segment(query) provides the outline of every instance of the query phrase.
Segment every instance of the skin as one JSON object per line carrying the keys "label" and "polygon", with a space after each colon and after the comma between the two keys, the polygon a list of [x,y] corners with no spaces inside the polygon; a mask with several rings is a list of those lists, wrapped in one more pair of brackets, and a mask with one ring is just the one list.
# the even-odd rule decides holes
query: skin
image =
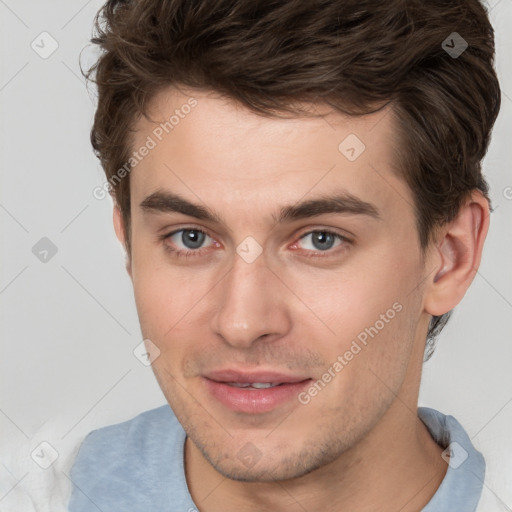
{"label": "skin", "polygon": [[[394,118],[392,109],[359,118],[349,118],[318,104],[310,107],[325,117],[279,119],[262,117],[213,92],[168,89],[153,98],[150,113],[156,124],[142,117],[137,121],[133,148],[140,147],[156,127],[192,96],[199,102],[131,172],[131,253],[127,260],[143,335],[161,350],[152,367],[164,394],[186,432],[185,461],[188,488],[200,511],[395,511],[420,511],[436,492],[448,468],[438,447],[416,414],[425,340],[430,317],[447,312],[459,303],[476,273],[488,227],[488,203],[478,191],[472,194],[454,221],[444,226],[424,253],[420,247],[414,214],[412,193],[394,169]],[[319,379],[365,328],[372,326],[397,302],[402,308],[332,380],[305,405],[294,399],[268,413],[252,414],[231,411],[208,394],[200,374],[220,368],[272,370]],[[375,206],[380,216],[335,212],[277,224],[273,218],[285,206],[335,192],[345,191]],[[215,211],[221,222],[207,221],[179,213],[148,210],[139,205],[155,191],[168,191]],[[180,234],[164,240],[162,236],[184,228],[204,230],[209,236],[199,250],[185,247]],[[366,150],[351,163],[337,148],[351,132],[365,142]],[[236,247],[250,235],[264,251],[250,264],[237,254]],[[345,236],[324,252],[313,243],[312,230],[333,232]],[[258,458],[255,464],[244,464],[238,452],[249,443]],[[114,207],[114,223],[118,239],[124,244],[124,227],[118,206]],[[196,252],[189,257],[177,257],[165,247]]]}

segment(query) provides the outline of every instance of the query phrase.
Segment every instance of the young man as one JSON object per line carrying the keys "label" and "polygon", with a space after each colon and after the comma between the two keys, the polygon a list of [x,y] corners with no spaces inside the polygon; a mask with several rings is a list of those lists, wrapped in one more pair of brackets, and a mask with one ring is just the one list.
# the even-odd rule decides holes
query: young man
{"label": "young man", "polygon": [[417,405],[422,365],[451,310],[462,300],[478,269],[489,222],[488,190],[480,166],[500,104],[499,86],[493,67],[493,30],[479,0],[433,1],[267,1],[241,0],[108,1],[98,19],[96,42],[104,52],[92,70],[100,95],[91,139],[108,178],[96,192],[113,194],[115,230],[125,249],[147,355],[168,404],[125,423],[96,430],[84,440],[72,471],[71,511],[342,511],[474,511],[481,500],[486,463],[456,419]]}

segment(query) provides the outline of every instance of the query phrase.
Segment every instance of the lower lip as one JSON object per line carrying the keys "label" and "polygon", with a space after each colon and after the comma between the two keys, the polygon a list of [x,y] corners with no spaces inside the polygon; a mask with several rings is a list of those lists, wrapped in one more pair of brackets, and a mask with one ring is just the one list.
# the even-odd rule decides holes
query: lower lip
{"label": "lower lip", "polygon": [[259,389],[249,388],[240,388],[206,378],[203,379],[210,394],[229,409],[239,412],[254,414],[268,412],[294,398],[310,383],[311,378],[297,383],[284,384],[270,388]]}

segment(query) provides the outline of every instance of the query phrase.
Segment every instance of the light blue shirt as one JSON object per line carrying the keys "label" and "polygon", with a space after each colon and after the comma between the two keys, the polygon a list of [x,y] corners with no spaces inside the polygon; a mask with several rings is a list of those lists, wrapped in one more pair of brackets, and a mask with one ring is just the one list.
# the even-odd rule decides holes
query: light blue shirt
{"label": "light blue shirt", "polygon": [[[169,406],[165,405],[141,414],[129,421],[95,430],[85,437],[71,471],[73,489],[69,505],[69,512],[195,512],[199,510],[189,493],[184,472],[184,447],[186,434]],[[481,494],[485,472],[485,461],[480,452],[476,451],[464,429],[454,417],[445,415],[431,408],[419,407],[418,414],[438,444],[449,449],[451,455],[447,472],[439,488],[422,512],[475,512]]]}

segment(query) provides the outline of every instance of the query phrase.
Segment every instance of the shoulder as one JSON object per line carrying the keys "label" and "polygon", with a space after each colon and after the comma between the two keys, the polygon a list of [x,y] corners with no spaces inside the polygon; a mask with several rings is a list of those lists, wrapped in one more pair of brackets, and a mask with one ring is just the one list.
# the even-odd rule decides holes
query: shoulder
{"label": "shoulder", "polygon": [[157,438],[161,441],[170,440],[178,434],[181,426],[169,406],[166,405],[144,412],[129,420],[124,422],[100,428],[89,433],[83,441],[78,454],[79,458],[92,455],[103,456],[111,452],[119,453],[125,451],[129,448],[130,454],[137,452],[143,453],[154,445],[155,438],[152,434],[158,434]]}
{"label": "shoulder", "polygon": [[[81,444],[70,474],[73,488],[69,511],[88,510],[82,503],[102,503],[106,510],[119,510],[120,500],[132,510],[138,510],[148,506],[156,506],[159,500],[165,499],[169,491],[168,486],[183,470],[183,444],[185,440],[185,433],[170,407],[166,405],[143,413],[130,420],[98,429],[88,434]],[[115,508],[110,508],[110,500],[116,499]]]}

